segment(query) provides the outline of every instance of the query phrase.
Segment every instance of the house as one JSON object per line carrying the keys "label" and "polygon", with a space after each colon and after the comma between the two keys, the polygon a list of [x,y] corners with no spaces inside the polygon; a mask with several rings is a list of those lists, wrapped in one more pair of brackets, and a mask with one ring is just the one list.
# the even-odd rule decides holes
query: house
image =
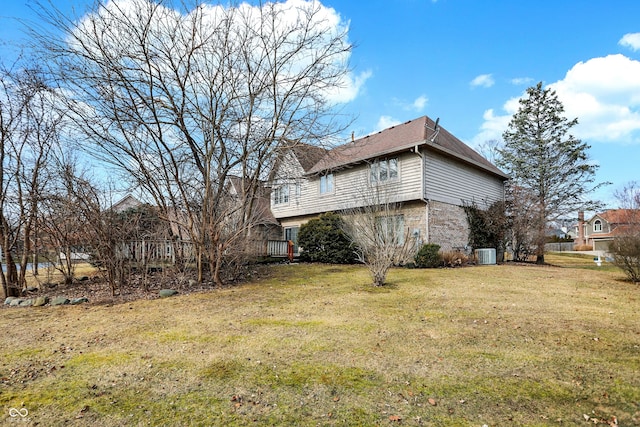
{"label": "house", "polygon": [[473,201],[479,206],[487,206],[496,201],[504,200],[504,184],[508,177],[490,162],[428,117],[424,116],[328,150],[301,144],[287,151],[276,164],[271,179],[271,211],[283,228],[283,239],[296,241],[299,226],[327,211],[339,212],[378,203],[393,203],[401,206],[393,221],[393,229],[407,233],[419,243],[437,243],[444,251],[466,247],[468,242],[468,222],[462,205]]}
{"label": "house", "polygon": [[631,229],[640,227],[640,212],[636,209],[612,209],[604,212],[595,214],[591,219],[585,221],[583,212],[579,213],[577,244],[582,244],[591,245],[594,251],[599,251],[608,252],[611,242],[617,237],[627,235],[631,232]]}
{"label": "house", "polygon": [[143,203],[132,195],[128,193],[126,196],[114,203],[112,205],[110,209],[115,212],[120,213],[128,210],[129,209],[133,209],[141,207]]}

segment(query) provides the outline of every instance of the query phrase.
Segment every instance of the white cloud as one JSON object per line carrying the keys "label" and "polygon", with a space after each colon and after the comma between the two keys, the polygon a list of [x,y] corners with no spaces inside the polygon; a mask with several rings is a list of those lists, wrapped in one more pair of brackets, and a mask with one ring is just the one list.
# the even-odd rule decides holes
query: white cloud
{"label": "white cloud", "polygon": [[595,58],[577,64],[566,74],[564,79],[550,85],[557,93],[564,106],[567,117],[572,118],[577,117],[580,123],[576,128],[576,134],[581,138],[601,141],[640,142],[640,62],[619,54]]}
{"label": "white cloud", "polygon": [[494,85],[495,82],[492,76],[492,74],[483,74],[476,77],[471,81],[470,85],[476,87],[483,87],[488,88]]}
{"label": "white cloud", "polygon": [[372,72],[368,70],[356,75],[350,73],[344,77],[339,89],[337,88],[328,92],[327,97],[332,103],[347,103],[354,100],[359,94],[366,81],[372,76]]}
{"label": "white cloud", "polygon": [[[576,64],[568,71],[563,79],[553,83],[548,86],[556,92],[565,109],[565,114],[569,119],[578,118],[579,124],[571,131],[575,136],[588,142],[640,143],[640,61],[633,60],[623,55],[618,54],[594,58]],[[512,98],[505,103],[499,113],[491,109],[484,112],[484,120],[479,132],[471,142],[477,145],[491,139],[500,138],[518,107],[518,98]]]}
{"label": "white cloud", "polygon": [[619,40],[618,44],[629,48],[634,51],[640,50],[640,33],[627,33]]}
{"label": "white cloud", "polygon": [[422,111],[427,104],[428,100],[428,98],[424,95],[422,95],[417,98],[414,101],[412,105],[413,109],[417,111]]}
{"label": "white cloud", "polygon": [[394,118],[390,116],[381,116],[378,121],[375,132],[386,129],[388,128],[399,124],[403,122]]}
{"label": "white cloud", "polygon": [[511,84],[516,85],[531,85],[529,84],[533,83],[533,78],[527,77],[521,77],[517,78],[514,78],[510,80]]}

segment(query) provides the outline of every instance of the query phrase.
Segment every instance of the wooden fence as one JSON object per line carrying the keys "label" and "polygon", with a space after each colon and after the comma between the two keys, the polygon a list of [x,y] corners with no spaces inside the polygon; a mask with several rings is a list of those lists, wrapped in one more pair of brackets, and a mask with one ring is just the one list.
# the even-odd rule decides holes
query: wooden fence
{"label": "wooden fence", "polygon": [[[117,248],[116,252],[116,256],[120,259],[126,260],[132,263],[143,265],[174,264],[178,261],[182,263],[186,263],[195,262],[195,251],[193,243],[188,241],[156,240],[136,240],[121,243]],[[241,250],[249,256],[289,257],[288,241],[284,240],[269,240],[265,241],[245,242],[244,247],[236,250]],[[297,250],[292,256],[298,256]],[[233,251],[233,248],[229,248],[228,251]]]}

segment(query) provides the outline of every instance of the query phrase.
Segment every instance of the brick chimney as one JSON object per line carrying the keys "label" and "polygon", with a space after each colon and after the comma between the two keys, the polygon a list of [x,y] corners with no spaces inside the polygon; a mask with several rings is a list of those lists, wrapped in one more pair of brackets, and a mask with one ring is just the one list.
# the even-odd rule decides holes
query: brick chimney
{"label": "brick chimney", "polygon": [[585,235],[584,236],[585,226],[584,215],[584,211],[579,211],[578,214],[578,235],[576,243],[580,245],[582,245],[586,244]]}

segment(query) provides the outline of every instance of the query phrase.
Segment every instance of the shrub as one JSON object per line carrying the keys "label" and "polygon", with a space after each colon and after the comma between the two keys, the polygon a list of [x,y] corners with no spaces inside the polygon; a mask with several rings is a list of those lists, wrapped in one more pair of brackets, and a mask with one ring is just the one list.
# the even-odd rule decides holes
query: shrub
{"label": "shrub", "polygon": [[301,226],[298,236],[298,245],[304,249],[300,254],[300,260],[310,262],[318,262],[340,264],[347,264],[355,262],[356,257],[353,245],[349,238],[343,230],[343,222],[340,216],[332,212],[328,212],[315,219],[313,219]]}
{"label": "shrub", "polygon": [[636,283],[640,282],[640,235],[630,235],[616,238],[611,245],[610,250],[614,257],[613,263],[622,270],[630,280]]}
{"label": "shrub", "polygon": [[440,249],[440,245],[431,243],[423,245],[417,253],[414,258],[415,266],[421,268],[434,268],[442,266],[442,257],[439,251]]}
{"label": "shrub", "polygon": [[467,255],[462,252],[458,251],[448,251],[442,253],[442,260],[444,265],[450,267],[456,267],[464,265],[468,263],[469,259]]}

